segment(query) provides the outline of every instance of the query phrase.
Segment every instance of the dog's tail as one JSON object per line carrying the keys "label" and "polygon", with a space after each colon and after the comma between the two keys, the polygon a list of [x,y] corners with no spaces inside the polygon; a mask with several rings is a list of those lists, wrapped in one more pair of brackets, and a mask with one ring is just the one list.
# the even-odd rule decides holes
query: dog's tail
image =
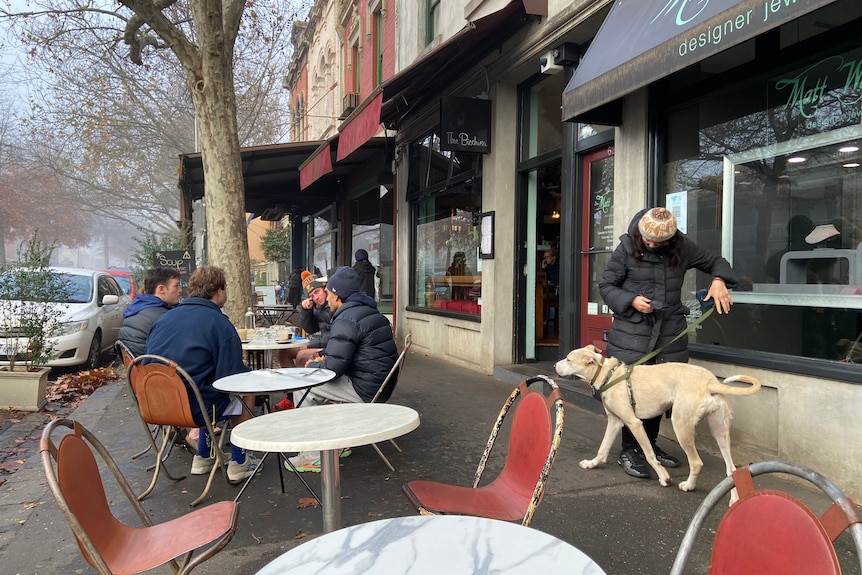
{"label": "dog's tail", "polygon": [[[710,383],[709,388],[710,393],[718,393],[728,395],[744,396],[753,394],[759,390],[761,386],[760,382],[754,377],[746,375],[735,375],[724,379],[723,382],[718,382]],[[749,387],[741,387],[726,385],[733,382],[743,382],[749,384]]]}

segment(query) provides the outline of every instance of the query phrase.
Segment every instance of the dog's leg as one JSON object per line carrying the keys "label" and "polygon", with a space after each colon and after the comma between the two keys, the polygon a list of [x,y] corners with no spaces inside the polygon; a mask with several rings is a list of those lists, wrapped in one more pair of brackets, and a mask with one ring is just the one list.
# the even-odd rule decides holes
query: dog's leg
{"label": "dog's leg", "polygon": [[578,465],[584,469],[591,469],[600,464],[606,463],[610,450],[620,433],[623,423],[616,415],[606,411],[608,422],[606,428],[605,433],[595,458],[591,460],[587,459],[582,460]]}
{"label": "dog's leg", "polygon": [[679,489],[683,491],[693,491],[696,486],[698,477],[703,467],[703,463],[696,448],[695,441],[695,427],[697,423],[698,419],[692,419],[692,411],[675,404],[672,414],[671,419],[677,440],[685,453],[689,464],[689,475],[687,479],[679,483]]}
{"label": "dog's leg", "polygon": [[633,415],[631,420],[623,422],[627,425],[640,446],[641,450],[650,466],[656,471],[659,481],[662,486],[669,486],[671,482],[670,476],[667,470],[658,462],[648,437],[644,429],[642,421]]}
{"label": "dog's leg", "polygon": [[[717,395],[713,397],[716,401],[717,409],[707,415],[707,419],[711,432],[715,439],[725,463],[727,476],[731,476],[736,469],[731,452],[730,428],[731,410],[724,397]],[[738,495],[735,487],[731,492],[730,501],[730,506],[738,500]]]}

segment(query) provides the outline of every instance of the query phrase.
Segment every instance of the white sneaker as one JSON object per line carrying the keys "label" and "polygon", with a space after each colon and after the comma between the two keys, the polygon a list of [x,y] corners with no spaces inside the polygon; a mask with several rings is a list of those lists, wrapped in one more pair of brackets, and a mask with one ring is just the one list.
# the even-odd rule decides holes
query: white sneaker
{"label": "white sneaker", "polygon": [[260,460],[248,453],[246,453],[245,462],[241,464],[231,460],[228,465],[227,473],[229,481],[234,482],[238,482],[243,480],[254,474],[259,465]]}
{"label": "white sneaker", "polygon": [[197,455],[194,455],[191,471],[191,475],[202,475],[210,473],[215,463],[215,458],[208,458]]}
{"label": "white sneaker", "polygon": [[308,467],[319,461],[320,457],[320,451],[304,451],[293,457],[289,458],[290,463],[296,468],[304,467]]}

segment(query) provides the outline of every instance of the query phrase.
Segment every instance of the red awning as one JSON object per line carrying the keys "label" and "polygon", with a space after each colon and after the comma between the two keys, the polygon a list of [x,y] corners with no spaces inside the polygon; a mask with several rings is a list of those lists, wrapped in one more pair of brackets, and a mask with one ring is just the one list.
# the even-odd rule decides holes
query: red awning
{"label": "red awning", "polygon": [[344,123],[339,132],[338,146],[336,160],[340,162],[378,133],[381,129],[380,115],[383,97],[383,92],[379,91],[376,95],[371,98],[367,105],[356,113]]}
{"label": "red awning", "polygon": [[330,148],[331,146],[331,140],[326,140],[318,149],[313,152],[305,162],[299,167],[300,175],[300,189],[304,190],[315,181],[325,175],[333,171]]}

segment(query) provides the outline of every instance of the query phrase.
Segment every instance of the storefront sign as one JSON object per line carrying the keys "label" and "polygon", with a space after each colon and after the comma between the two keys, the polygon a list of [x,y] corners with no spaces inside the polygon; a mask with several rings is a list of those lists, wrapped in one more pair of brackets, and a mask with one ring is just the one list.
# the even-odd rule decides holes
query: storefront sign
{"label": "storefront sign", "polygon": [[784,101],[784,108],[805,118],[807,127],[823,131],[830,130],[859,123],[861,112],[859,104],[862,99],[862,51],[856,50],[851,54],[845,54],[828,57],[792,75],[778,79],[774,84],[776,102]]}
{"label": "storefront sign", "polygon": [[617,0],[565,90],[563,97],[563,120],[587,121],[583,113],[609,103],[639,88],[819,8],[835,0],[668,0],[664,2],[636,2]]}
{"label": "storefront sign", "polygon": [[441,100],[441,151],[459,151],[490,154],[491,134],[491,100],[447,96]]}

